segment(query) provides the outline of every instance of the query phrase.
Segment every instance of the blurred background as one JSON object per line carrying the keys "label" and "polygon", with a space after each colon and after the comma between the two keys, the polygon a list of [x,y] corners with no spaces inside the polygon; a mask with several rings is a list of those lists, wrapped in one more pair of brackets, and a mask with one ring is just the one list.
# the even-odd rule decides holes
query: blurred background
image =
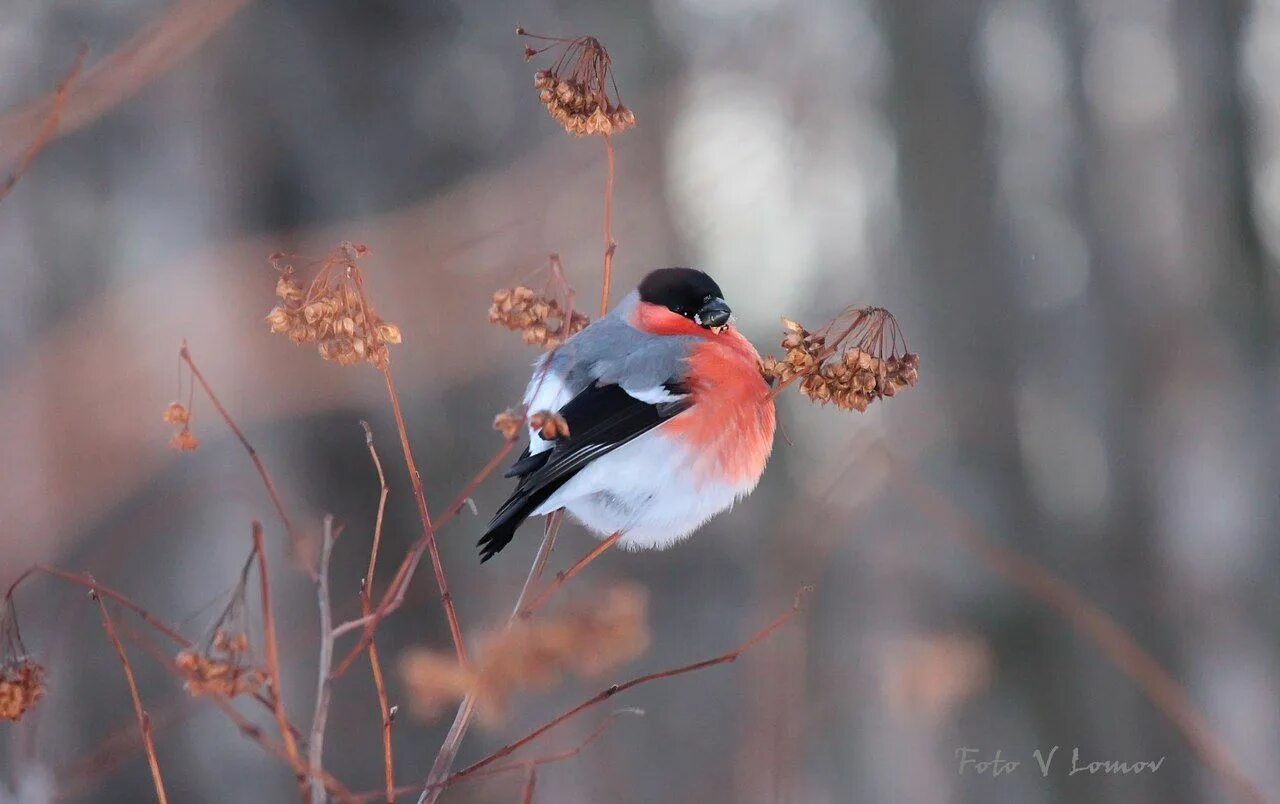
{"label": "blurred background", "polygon": [[[1263,797],[1280,794],[1279,423],[1276,325],[1280,220],[1280,7],[1276,0],[657,0],[653,2],[315,2],[311,0],[7,0],[0,23],[0,108],[18,110],[57,85],[87,41],[87,68],[163,24],[162,47],[123,54],[124,91],[97,110],[70,97],[62,131],[0,206],[0,584],[37,560],[91,573],[198,639],[248,555],[250,519],[266,522],[283,643],[285,701],[297,722],[310,720],[318,633],[313,587],[286,559],[285,534],[244,451],[198,395],[193,426],[201,450],[177,454],[160,413],[179,393],[177,350],[182,339],[261,455],[294,518],[314,535],[327,511],[347,525],[333,558],[336,607],[349,617],[368,552],[378,488],[357,420],[371,422],[391,483],[381,574],[384,580],[420,531],[381,378],[370,367],[340,368],[269,334],[262,318],[274,302],[270,252],[326,253],[343,239],[370,246],[362,266],[378,310],[405,332],[392,360],[431,505],[439,510],[501,445],[491,416],[517,401],[536,351],[485,321],[491,291],[531,279],[555,250],[588,311],[600,291],[603,141],[567,137],[539,105],[514,29],[601,37],[639,127],[617,138],[615,299],[652,267],[691,263],[716,277],[755,344],[776,351],[781,315],[818,327],[848,303],[885,305],[923,360],[919,385],[859,416],[782,396],[782,438],[757,493],[666,553],[605,555],[580,581],[584,589],[626,579],[648,589],[652,646],[616,680],[725,652],[786,608],[802,583],[817,586],[798,618],[736,663],[638,688],[615,700],[648,714],[617,721],[579,757],[539,773],[539,802],[1213,802],[1243,799],[1103,651],[974,546],[995,543],[1055,574],[1116,621],[1182,685],[1213,741]],[[16,593],[27,649],[49,669],[48,695],[22,724],[0,724],[0,802],[141,801],[153,794],[121,668],[82,589],[39,576]],[[270,802],[297,798],[290,772],[130,642],[172,800]],[[536,524],[482,569],[473,544],[510,483],[495,477],[475,492],[477,509],[441,533],[441,548],[465,632],[473,637],[503,621],[539,542]],[[359,662],[335,689],[325,765],[355,791],[380,787],[380,720],[366,664]],[[408,703],[395,658],[417,645],[447,650],[448,632],[425,566],[402,609],[378,630],[393,703]],[[573,679],[518,700],[505,723],[471,733],[460,758],[472,762],[602,687]],[[449,719],[414,720],[403,706],[393,734],[400,783],[424,779]],[[519,774],[456,785],[442,801],[517,800]],[[1073,747],[1081,760],[1165,760],[1156,773],[1069,776]],[[575,746],[609,711],[595,710],[543,738],[529,757]],[[41,117],[0,118],[4,171],[17,162]],[[1023,763],[997,779],[959,766],[960,748]],[[552,563],[563,568],[593,543],[577,525],[566,525]],[[1046,777],[1032,757],[1061,747]]]}

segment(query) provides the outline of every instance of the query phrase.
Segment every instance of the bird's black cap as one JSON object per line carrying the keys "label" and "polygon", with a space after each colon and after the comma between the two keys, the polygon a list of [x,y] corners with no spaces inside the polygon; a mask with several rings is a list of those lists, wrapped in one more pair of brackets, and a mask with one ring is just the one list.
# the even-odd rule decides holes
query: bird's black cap
{"label": "bird's black cap", "polygon": [[708,301],[724,298],[721,289],[712,278],[700,270],[683,267],[673,267],[654,270],[648,274],[640,284],[638,290],[642,301],[666,307],[674,312],[687,317],[694,316]]}

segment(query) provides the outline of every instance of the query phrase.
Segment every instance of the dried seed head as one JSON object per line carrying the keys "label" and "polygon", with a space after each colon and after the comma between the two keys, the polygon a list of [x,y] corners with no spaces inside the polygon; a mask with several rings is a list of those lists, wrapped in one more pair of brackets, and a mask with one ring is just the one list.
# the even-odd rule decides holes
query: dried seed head
{"label": "dried seed head", "polygon": [[175,658],[175,666],[185,678],[184,688],[193,696],[216,695],[231,697],[256,692],[265,682],[265,674],[251,663],[249,640],[244,633],[230,634],[218,628],[213,639],[204,651],[190,649],[180,652]]}
{"label": "dried seed head", "polygon": [[22,657],[0,665],[0,720],[17,721],[38,702],[44,693],[44,668],[26,657]]}
{"label": "dried seed head", "polygon": [[493,428],[502,434],[507,441],[515,441],[518,437],[524,421],[524,415],[523,408],[510,408],[505,411],[496,415],[493,422]]}
{"label": "dried seed head", "polygon": [[526,62],[547,51],[557,53],[556,60],[550,69],[539,70],[534,77],[534,86],[539,92],[539,98],[552,118],[569,133],[578,136],[594,135],[605,136],[621,133],[635,126],[635,116],[622,102],[612,73],[611,58],[601,43],[595,37],[559,38],[533,35],[518,29],[518,35],[548,43],[539,49],[526,46],[524,50]]}
{"label": "dried seed head", "polygon": [[29,658],[22,641],[15,608],[11,598],[0,599],[0,720],[17,721],[38,702],[44,692],[44,668]]}
{"label": "dried seed head", "polygon": [[187,407],[176,401],[170,404],[166,409],[163,417],[165,422],[176,426],[189,424],[190,420],[190,413]]}
{"label": "dried seed head", "polygon": [[196,451],[200,445],[199,439],[192,434],[188,426],[183,426],[183,428],[173,436],[169,443],[169,447],[184,452],[189,452]]}
{"label": "dried seed head", "polygon": [[542,438],[549,441],[569,437],[570,432],[568,423],[562,415],[557,412],[544,410],[533,413],[529,418],[529,425],[533,430],[537,431]]}
{"label": "dried seed head", "polygon": [[589,317],[575,310],[567,315],[557,299],[550,296],[540,295],[528,287],[518,286],[497,291],[492,296],[492,302],[488,314],[490,322],[521,333],[525,343],[551,349],[555,348],[585,328],[590,322]]}
{"label": "dried seed head", "polygon": [[185,679],[185,688],[191,696],[218,695],[230,697],[257,692],[265,682],[266,677],[255,661],[247,631],[247,591],[249,572],[255,562],[255,554],[250,553],[227,603],[210,628],[201,644],[178,653],[173,663]]}
{"label": "dried seed head", "polygon": [[[786,354],[780,359],[769,356],[761,359],[761,373],[771,383],[787,384],[801,377],[800,393],[820,404],[832,403],[843,409],[864,412],[874,400],[893,396],[903,387],[914,385],[918,378],[919,356],[909,352],[895,318],[884,308],[869,307],[847,311],[818,332],[811,332],[793,320],[783,319],[784,335],[780,343]],[[841,347],[847,340],[852,344],[841,352]]]}
{"label": "dried seed head", "polygon": [[356,262],[368,254],[367,246],[343,241],[323,263],[316,276],[305,289],[295,278],[293,266],[281,263],[285,255],[272,255],[271,263],[281,274],[275,290],[282,303],[271,309],[265,318],[271,332],[284,335],[296,344],[315,344],[322,358],[343,365],[354,365],[364,361],[382,369],[389,365],[389,345],[402,343],[402,333],[397,325],[384,321],[374,312],[361,291],[363,279]]}

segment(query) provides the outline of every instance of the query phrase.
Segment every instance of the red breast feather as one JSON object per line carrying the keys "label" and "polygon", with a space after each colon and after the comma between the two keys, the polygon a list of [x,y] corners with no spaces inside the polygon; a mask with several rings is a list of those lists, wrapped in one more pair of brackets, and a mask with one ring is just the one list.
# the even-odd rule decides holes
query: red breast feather
{"label": "red breast feather", "polygon": [[731,325],[720,333],[711,332],[662,306],[640,303],[632,323],[638,328],[657,335],[690,335],[700,339],[688,360],[690,371],[685,381],[693,395],[694,407],[662,426],[662,433],[681,440],[694,456],[694,476],[701,481],[716,481],[750,490],[761,476],[772,447],[776,421],[774,403],[769,397],[770,389],[760,373],[758,351]]}

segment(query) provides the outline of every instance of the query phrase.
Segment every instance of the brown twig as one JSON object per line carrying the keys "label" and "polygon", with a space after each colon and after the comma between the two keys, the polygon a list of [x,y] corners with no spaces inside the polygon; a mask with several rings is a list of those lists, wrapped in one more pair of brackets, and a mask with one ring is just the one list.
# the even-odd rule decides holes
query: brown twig
{"label": "brown twig", "polygon": [[[221,695],[209,695],[208,698],[229,718],[237,725],[242,734],[258,743],[270,754],[282,760],[297,772],[298,767],[293,758],[295,752],[290,752],[288,748],[268,738],[258,726],[240,714],[226,697]],[[315,773],[322,779],[327,790],[341,801],[348,801],[352,796],[350,790],[337,779],[322,769],[316,769]]]}
{"label": "brown twig", "polygon": [[602,138],[604,142],[607,158],[607,172],[604,198],[603,231],[605,249],[604,254],[603,282],[600,312],[601,318],[608,313],[612,274],[612,264],[617,245],[612,236],[612,210],[615,176],[615,155],[611,135],[605,134]]}
{"label": "brown twig", "polygon": [[251,524],[252,539],[257,556],[261,590],[261,600],[267,668],[272,695],[274,713],[279,726],[286,754],[297,775],[300,786],[304,784],[309,775],[301,759],[284,707],[275,623],[272,611],[268,569],[266,561],[263,531],[261,524],[255,520]]}
{"label": "brown twig", "polygon": [[527,774],[522,793],[522,804],[532,804],[535,790],[537,775],[537,765],[530,764],[527,768]]}
{"label": "brown twig", "polygon": [[[376,610],[357,619],[346,622],[335,628],[335,638],[357,629],[363,629],[362,637],[343,658],[333,672],[335,678],[341,676],[369,645],[374,631],[379,623],[402,605],[415,569],[427,547],[427,536],[434,538],[435,529],[421,535],[403,559]],[[513,446],[508,441],[489,462],[472,478],[454,503],[441,519],[441,523],[450,521],[463,504],[472,491],[497,467]]]}
{"label": "brown twig", "polygon": [[[436,529],[432,522],[422,485],[421,476],[413,456],[400,404],[388,362],[379,367],[384,379],[400,438],[403,455],[424,531],[420,539],[431,559],[437,587],[460,665],[465,668],[469,664],[460,626],[436,542]],[[410,555],[402,566],[403,574],[397,596],[402,600],[422,552],[417,550],[417,558],[409,564]],[[371,310],[361,274],[349,267],[348,271],[360,296],[362,309]],[[366,637],[372,639],[372,627],[366,627]],[[377,622],[370,622],[368,626],[374,626]],[[366,641],[362,639],[361,651]]]}
{"label": "brown twig", "polygon": [[[201,700],[210,700],[230,719],[235,723],[242,734],[258,743],[266,752],[290,765],[297,772],[296,768],[285,748],[267,738],[259,727],[240,714],[227,696],[216,693],[211,693],[201,696]],[[159,664],[181,678],[186,677],[170,656],[166,655],[141,634],[126,632],[130,639],[147,650]],[[324,781],[328,790],[341,798],[350,797],[350,791],[335,778],[321,769],[316,772]],[[264,696],[254,696],[270,709],[274,707]],[[296,729],[291,724],[288,729],[295,740],[300,738]]]}
{"label": "brown twig", "polygon": [[[57,138],[88,124],[131,96],[198,48],[223,26],[249,0],[177,0],[160,17],[147,25],[117,49],[100,60],[77,81],[74,89],[66,97],[53,138]],[[49,116],[51,107],[57,102],[56,93],[48,93],[0,117],[0,162],[9,162],[16,158],[25,144],[33,140]]]}
{"label": "brown twig", "polygon": [[[151,627],[163,634],[182,648],[189,649],[193,647],[193,643],[175,629],[157,618],[126,595],[109,587],[102,585],[87,573],[74,573],[43,564],[35,564],[22,573],[10,586],[6,593],[6,599],[12,598],[18,586],[35,573],[39,572],[83,587],[91,591],[107,597],[134,613]],[[275,707],[273,700],[259,692],[253,695],[254,699],[267,708],[274,711]],[[289,725],[291,734],[297,735],[296,727]]]}
{"label": "brown twig", "polygon": [[0,202],[6,197],[51,139],[56,130],[61,115],[67,92],[80,73],[88,53],[87,46],[81,46],[72,67],[53,92],[47,117],[41,129],[14,170],[7,178],[0,190]]}
{"label": "brown twig", "polygon": [[[449,775],[462,742],[469,728],[475,713],[476,697],[474,691],[463,698],[449,731],[438,752],[418,804],[432,804],[443,788],[435,785]],[[505,627],[509,628],[519,619],[528,596],[537,585],[547,564],[564,517],[564,509],[559,509],[546,517],[543,539]]]}
{"label": "brown twig", "polygon": [[596,546],[576,562],[566,571],[559,572],[554,580],[548,586],[527,608],[520,612],[520,617],[527,619],[545,604],[549,598],[571,578],[616,544],[622,536],[622,532],[615,532]]}
{"label": "brown twig", "polygon": [[470,780],[517,770],[524,768],[562,762],[580,755],[584,749],[601,736],[611,722],[623,715],[644,715],[644,710],[634,707],[628,707],[609,714],[582,740],[574,747],[543,756],[496,765],[478,770],[466,777]]}
{"label": "brown twig", "polygon": [[1266,798],[1244,772],[1219,737],[1214,733],[1177,680],[1118,623],[1066,582],[1038,564],[988,539],[969,515],[939,491],[930,487],[895,459],[892,469],[911,491],[918,509],[926,512],[944,532],[953,535],[978,553],[988,567],[1028,595],[1057,613],[1075,630],[1094,644],[1105,657],[1134,682],[1146,698],[1174,725],[1205,764],[1218,775],[1239,801],[1261,804]]}
{"label": "brown twig", "polygon": [[142,705],[132,667],[113,623],[102,600],[102,596],[95,591],[90,595],[99,608],[104,628],[114,646],[125,673],[142,736],[158,801],[164,804],[168,801],[152,737],[151,720]]}
{"label": "brown twig", "polygon": [[87,573],[73,573],[43,564],[35,564],[20,575],[11,585],[6,594],[6,598],[11,598],[19,585],[34,573],[39,572],[76,584],[113,600],[136,614],[149,625],[169,638],[182,647],[189,648],[193,644],[174,628],[164,623],[125,595],[110,588],[101,585]]}
{"label": "brown twig", "polygon": [[501,760],[576,715],[634,687],[653,681],[670,678],[726,663],[734,662],[744,653],[766,638],[792,618],[798,612],[803,595],[811,589],[805,587],[797,594],[792,607],[736,648],[721,655],[682,666],[640,676],[619,684],[613,685],[561,714],[517,740],[505,746],[470,766],[458,771],[438,784],[445,787]]}
{"label": "brown twig", "polygon": [[[363,616],[369,616],[372,610],[371,591],[376,568],[385,508],[389,493],[384,471],[374,443],[372,431],[368,423],[360,421],[365,433],[367,446],[378,475],[380,491],[368,568],[360,590],[360,603]],[[368,646],[371,669],[378,701],[382,725],[383,756],[385,791],[385,801],[389,804],[395,800],[394,766],[391,736],[393,715],[388,703],[384,679],[375,640],[371,639]]]}
{"label": "brown twig", "polygon": [[256,450],[232,418],[192,359],[188,346],[185,341],[181,345],[179,355],[191,370],[193,376],[200,384],[213,405],[223,420],[240,442],[258,471],[273,504],[285,527],[295,559],[302,561],[313,582],[317,579],[316,570],[306,558],[301,541],[301,535],[295,529],[285,509],[274,484]]}
{"label": "brown twig", "polygon": [[334,518],[331,514],[326,514],[323,521],[323,533],[320,560],[319,575],[316,585],[320,627],[320,648],[318,654],[317,693],[308,745],[308,766],[311,782],[311,804],[322,804],[326,799],[324,784],[316,773],[323,768],[323,747],[329,707],[332,696],[332,684],[330,673],[333,658],[332,613],[329,586],[329,565],[335,537]]}

